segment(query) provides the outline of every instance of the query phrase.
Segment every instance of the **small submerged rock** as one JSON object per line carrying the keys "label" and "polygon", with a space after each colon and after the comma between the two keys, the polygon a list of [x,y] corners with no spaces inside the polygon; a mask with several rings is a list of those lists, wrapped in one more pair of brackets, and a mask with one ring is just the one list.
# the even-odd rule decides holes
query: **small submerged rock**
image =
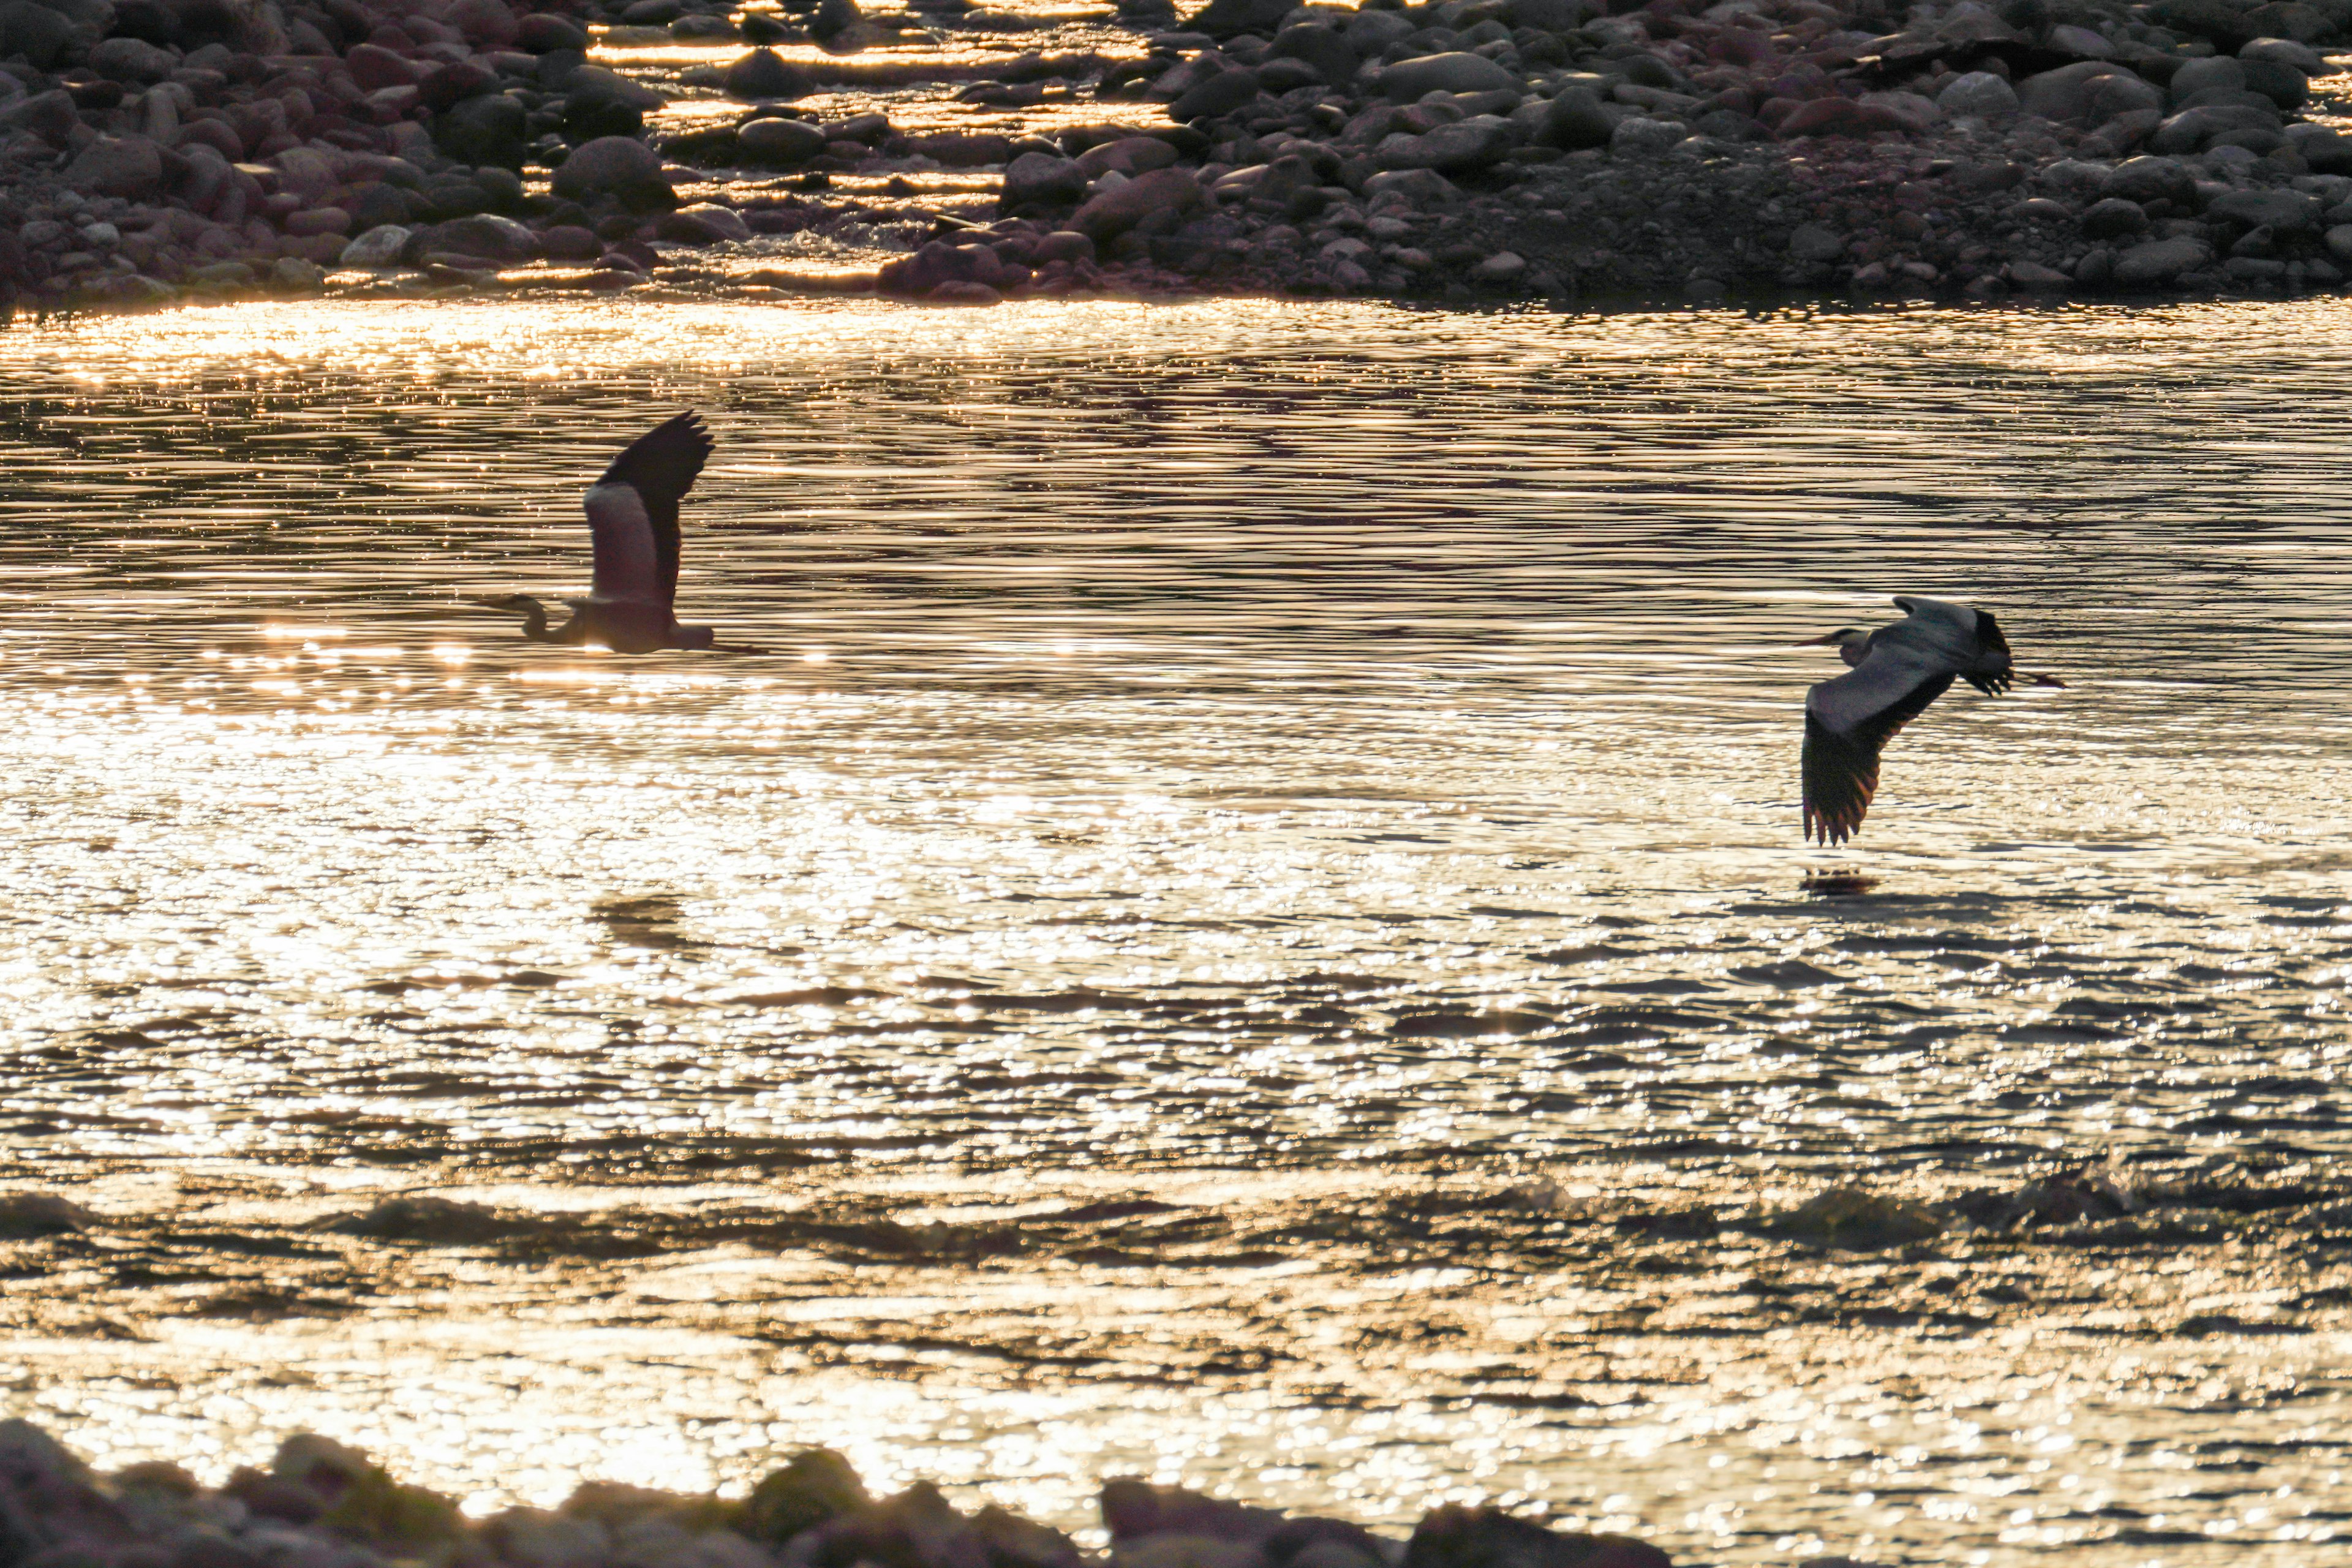
{"label": "small submerged rock", "polygon": [[1929,1207],[1918,1202],[1850,1186],[1832,1188],[1795,1208],[1769,1217],[1760,1227],[1768,1232],[1811,1246],[1851,1250],[1875,1250],[1928,1240],[1942,1233],[1945,1221]]}

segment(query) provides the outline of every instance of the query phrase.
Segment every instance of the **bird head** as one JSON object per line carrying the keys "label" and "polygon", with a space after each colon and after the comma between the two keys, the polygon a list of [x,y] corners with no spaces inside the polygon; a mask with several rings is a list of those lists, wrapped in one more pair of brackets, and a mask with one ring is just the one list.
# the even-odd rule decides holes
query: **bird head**
{"label": "bird head", "polygon": [[1845,627],[1821,637],[1803,640],[1793,646],[1803,647],[1833,647],[1841,649],[1862,647],[1867,643],[1871,633],[1862,628]]}

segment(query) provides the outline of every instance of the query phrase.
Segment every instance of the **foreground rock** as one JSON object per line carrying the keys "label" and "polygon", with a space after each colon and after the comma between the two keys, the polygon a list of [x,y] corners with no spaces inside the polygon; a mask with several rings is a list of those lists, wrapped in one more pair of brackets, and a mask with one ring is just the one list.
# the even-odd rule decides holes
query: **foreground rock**
{"label": "foreground rock", "polygon": [[[992,1506],[967,1516],[926,1481],[876,1500],[845,1458],[827,1449],[803,1450],[758,1484],[747,1500],[665,1492],[616,1482],[585,1482],[554,1510],[518,1508],[472,1521],[448,1498],[401,1482],[368,1457],[331,1439],[304,1433],[285,1439],[267,1470],[241,1468],[212,1489],[175,1465],[146,1462],[101,1477],[37,1426],[0,1421],[0,1526],[11,1563],[132,1565],[298,1563],[370,1568],[422,1561],[530,1568],[1094,1568],[1101,1563],[1058,1531]],[[1402,1543],[1343,1521],[1295,1517],[1135,1480],[1111,1480],[1100,1493],[1114,1567],[1209,1562],[1245,1568],[1666,1568],[1664,1553],[1628,1537],[1563,1532],[1492,1510],[1439,1507]]]}

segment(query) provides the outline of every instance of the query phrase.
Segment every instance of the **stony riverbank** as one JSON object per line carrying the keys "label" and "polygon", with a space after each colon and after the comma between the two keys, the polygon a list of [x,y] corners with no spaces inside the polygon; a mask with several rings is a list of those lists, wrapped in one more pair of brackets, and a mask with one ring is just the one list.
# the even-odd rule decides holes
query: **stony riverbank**
{"label": "stony riverbank", "polygon": [[1871,0],[1664,0],[1612,17],[1584,0],[1494,0],[1360,8],[1218,0],[1182,22],[1145,0],[1070,19],[971,9],[966,0],[867,16],[851,0],[740,12],[703,0],[530,10],[494,0],[9,0],[0,6],[0,298],[46,309],[336,287],[423,291],[541,287],[619,291],[662,280],[701,289],[870,290],[963,304],[1041,294],[1221,291],[1706,300],[1772,290],[1949,295],[2277,292],[2340,286],[2352,248],[2352,142],[2310,114],[2352,3],[2056,0],[1890,9]]}
{"label": "stony riverbank", "polygon": [[824,1448],[801,1450],[740,1500],[661,1491],[618,1482],[586,1482],[554,1510],[514,1508],[478,1521],[462,1513],[454,1500],[400,1481],[365,1455],[331,1439],[304,1433],[286,1439],[267,1469],[242,1467],[214,1489],[171,1462],[141,1463],[101,1477],[37,1425],[0,1421],[0,1551],[22,1568],[1668,1568],[1666,1554],[1628,1536],[1563,1531],[1500,1510],[1449,1505],[1430,1511],[1406,1540],[1382,1536],[1343,1520],[1285,1514],[1131,1479],[1108,1481],[1097,1498],[1108,1547],[1087,1552],[1063,1532],[992,1505],[966,1515],[927,1482],[877,1500],[842,1456]]}

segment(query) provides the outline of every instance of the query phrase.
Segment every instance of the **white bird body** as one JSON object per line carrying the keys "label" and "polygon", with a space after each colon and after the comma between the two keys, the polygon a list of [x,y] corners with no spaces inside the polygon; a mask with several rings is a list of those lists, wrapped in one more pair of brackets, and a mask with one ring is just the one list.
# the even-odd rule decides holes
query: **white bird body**
{"label": "white bird body", "polygon": [[[1906,613],[1905,618],[1866,634],[1848,627],[1812,641],[1838,647],[1851,673],[1814,685],[1808,692],[1802,760],[1804,830],[1809,840],[1842,844],[1859,827],[1878,784],[1880,752],[1887,742],[1960,678],[1989,696],[2006,693],[2017,679],[2008,646],[1991,613],[1925,597],[1898,595],[1893,602]],[[2038,684],[2063,685],[2050,677],[2031,677]]]}
{"label": "white bird body", "polygon": [[549,628],[545,606],[529,595],[516,595],[481,602],[526,613],[525,636],[532,640],[573,645],[593,643],[619,653],[640,653],[669,648],[711,648],[716,641],[711,627],[679,625],[673,615],[680,552],[679,502],[694,482],[714,445],[697,415],[689,410],[634,441],[585,494],[584,504],[591,532],[593,563],[590,595],[563,601],[574,613],[562,627]]}

